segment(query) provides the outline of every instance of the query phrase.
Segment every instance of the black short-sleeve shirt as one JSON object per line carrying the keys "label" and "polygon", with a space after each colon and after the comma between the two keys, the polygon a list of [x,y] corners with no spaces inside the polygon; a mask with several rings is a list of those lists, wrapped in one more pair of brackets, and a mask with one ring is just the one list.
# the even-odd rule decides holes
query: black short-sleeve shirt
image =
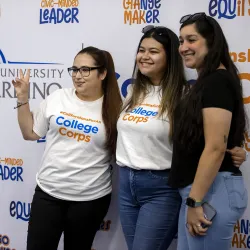
{"label": "black short-sleeve shirt", "polygon": [[[193,183],[200,158],[205,146],[204,132],[201,137],[199,142],[189,151],[185,150],[185,147],[181,144],[174,138],[173,141],[173,152],[171,169],[169,179],[169,185],[177,188],[184,187],[192,183]],[[227,110],[233,113],[234,107],[236,102],[236,98],[234,94],[233,82],[232,77],[227,70],[220,69],[212,73],[208,76],[203,79],[204,86],[202,96],[202,107],[205,108],[211,107],[220,108]],[[233,165],[233,162],[229,153],[226,153],[220,168],[219,171],[227,171],[235,173],[241,172],[238,168]],[[182,103],[180,103],[175,112],[174,116],[175,120],[175,124],[173,128],[174,133],[179,128],[178,124],[181,122],[185,122],[179,119],[182,108]],[[231,125],[235,122],[232,120],[229,134],[228,139],[228,143],[227,147],[230,148],[234,147],[231,142],[232,136],[236,128],[236,127]],[[188,145],[188,142],[185,142],[185,145]]]}

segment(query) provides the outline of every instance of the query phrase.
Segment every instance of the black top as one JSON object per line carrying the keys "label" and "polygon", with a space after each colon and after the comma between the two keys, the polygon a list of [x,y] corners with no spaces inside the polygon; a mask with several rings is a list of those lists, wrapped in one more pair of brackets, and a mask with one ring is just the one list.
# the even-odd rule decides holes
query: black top
{"label": "black top", "polygon": [[[187,186],[193,183],[198,166],[199,160],[204,149],[205,146],[204,133],[203,131],[199,142],[195,144],[191,150],[187,151],[184,146],[173,137],[173,149],[172,164],[169,179],[169,185],[176,188],[179,188]],[[203,79],[204,88],[202,95],[202,107],[205,108],[210,107],[221,108],[233,112],[236,100],[233,89],[232,77],[228,71],[220,69],[214,72],[208,76]],[[226,153],[223,161],[219,170],[220,171],[227,171],[231,172],[236,173],[240,172],[239,168],[235,167],[229,153]],[[179,118],[182,107],[183,102],[180,102],[175,112],[174,117],[175,121],[173,129],[174,134],[178,129],[178,125],[181,122]],[[230,132],[228,138],[227,148],[232,148],[236,145],[232,145],[232,136],[237,128],[233,126],[234,122],[232,117]],[[188,141],[184,143],[188,146]]]}

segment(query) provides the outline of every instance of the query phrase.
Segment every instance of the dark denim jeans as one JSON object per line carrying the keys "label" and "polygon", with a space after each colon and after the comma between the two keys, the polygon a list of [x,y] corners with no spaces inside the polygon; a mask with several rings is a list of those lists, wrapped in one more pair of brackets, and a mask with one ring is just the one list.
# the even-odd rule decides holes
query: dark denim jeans
{"label": "dark denim jeans", "polygon": [[157,170],[136,170],[126,167],[121,167],[119,175],[120,176],[119,181],[120,188],[119,193],[119,206],[121,223],[127,244],[129,250],[166,250],[171,243],[177,232],[178,224],[178,218],[181,201],[181,198],[177,189],[173,189],[167,185],[169,171],[165,170],[161,171]]}

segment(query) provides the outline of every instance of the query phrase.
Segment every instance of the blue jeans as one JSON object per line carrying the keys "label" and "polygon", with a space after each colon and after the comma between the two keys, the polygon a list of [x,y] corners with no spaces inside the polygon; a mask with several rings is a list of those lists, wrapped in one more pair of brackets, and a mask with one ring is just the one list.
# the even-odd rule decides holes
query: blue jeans
{"label": "blue jeans", "polygon": [[233,229],[235,224],[242,216],[247,206],[248,201],[246,188],[245,188],[242,176],[232,176],[232,173],[226,172],[219,172],[209,190],[204,200],[214,207],[217,213],[212,222],[212,224],[208,229],[206,236],[196,236],[194,237],[190,235],[186,226],[186,222],[187,206],[185,205],[185,201],[189,194],[191,189],[191,185],[188,186],[179,190],[182,198],[182,203],[179,217],[178,236],[178,245],[177,250],[210,250],[214,249],[223,250],[229,250],[231,245],[231,241],[233,233]]}
{"label": "blue jeans", "polygon": [[119,175],[120,175],[119,182],[120,187],[119,194],[119,206],[121,222],[127,245],[129,250],[166,250],[171,243],[177,232],[178,224],[178,218],[181,200],[178,190],[170,187],[167,184],[169,174],[168,170],[159,171],[147,170],[136,170],[126,167],[121,167]]}

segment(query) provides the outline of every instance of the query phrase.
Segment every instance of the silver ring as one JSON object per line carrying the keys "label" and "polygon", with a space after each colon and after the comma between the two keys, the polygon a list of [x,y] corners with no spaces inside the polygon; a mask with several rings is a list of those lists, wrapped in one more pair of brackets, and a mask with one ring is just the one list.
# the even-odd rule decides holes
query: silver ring
{"label": "silver ring", "polygon": [[201,227],[201,224],[199,224],[195,226],[200,227]]}

